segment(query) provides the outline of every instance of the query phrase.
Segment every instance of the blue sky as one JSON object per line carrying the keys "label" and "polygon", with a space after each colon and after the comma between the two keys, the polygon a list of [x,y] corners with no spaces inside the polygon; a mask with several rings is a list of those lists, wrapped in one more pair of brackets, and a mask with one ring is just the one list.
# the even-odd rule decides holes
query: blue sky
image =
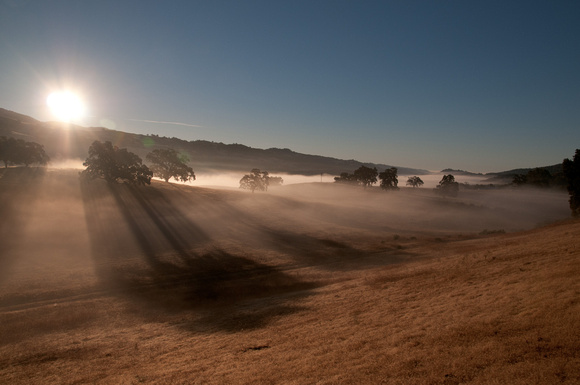
{"label": "blue sky", "polygon": [[553,164],[573,155],[580,142],[580,1],[164,1],[0,0],[0,106],[44,120],[53,120],[44,102],[49,92],[66,87],[79,93],[87,104],[89,116],[79,123],[94,126],[102,125],[129,132],[242,144],[259,148],[287,148],[304,153],[435,170],[449,167],[484,172]]}

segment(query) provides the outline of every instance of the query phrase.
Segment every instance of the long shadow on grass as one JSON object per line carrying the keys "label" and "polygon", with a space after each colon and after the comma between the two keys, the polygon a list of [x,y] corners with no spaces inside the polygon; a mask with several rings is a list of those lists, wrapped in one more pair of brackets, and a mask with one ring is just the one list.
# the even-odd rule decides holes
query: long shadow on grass
{"label": "long shadow on grass", "polygon": [[[188,213],[196,209],[186,200],[176,202],[173,194],[170,199],[160,190],[153,187],[143,188],[117,184],[106,184],[101,181],[82,184],[87,224],[89,229],[97,273],[103,285],[125,295],[146,310],[143,314],[163,311],[169,313],[195,312],[198,317],[189,317],[181,326],[189,329],[215,331],[223,330],[231,332],[265,326],[271,318],[299,311],[301,307],[293,304],[297,299],[306,295],[315,287],[314,283],[306,282],[275,267],[259,263],[246,256],[236,255],[211,247],[211,238]],[[248,305],[248,299],[266,298],[259,309]],[[272,296],[290,293],[293,295],[279,297],[274,301],[266,300]]]}
{"label": "long shadow on grass", "polygon": [[325,270],[338,271],[364,269],[373,266],[390,264],[403,262],[409,258],[412,254],[399,250],[390,253],[382,252],[371,252],[355,248],[345,242],[341,242],[333,239],[315,237],[305,234],[289,232],[280,229],[276,230],[264,227],[262,230],[266,237],[269,243],[269,247],[277,251],[291,256],[299,265],[316,266]]}
{"label": "long shadow on grass", "polygon": [[37,198],[40,191],[45,174],[45,168],[25,168],[20,167],[0,170],[0,283],[2,283],[10,273],[12,265],[15,263],[16,256],[14,253],[20,243],[25,242],[23,231],[26,224],[31,218],[32,214],[31,209]]}
{"label": "long shadow on grass", "polygon": [[[399,263],[409,258],[410,254],[399,249],[388,252],[370,252],[366,250],[359,249],[337,237],[317,237],[310,234],[314,228],[308,224],[308,218],[303,216],[293,216],[294,208],[302,207],[303,203],[289,198],[278,198],[274,200],[260,199],[269,197],[258,194],[251,195],[254,206],[236,205],[226,201],[220,201],[219,204],[206,209],[215,213],[222,236],[244,245],[245,249],[258,250],[282,257],[287,260],[290,265],[297,266],[313,266],[330,271],[340,271],[362,269],[368,268],[372,266]],[[175,185],[172,194],[179,194],[184,200],[189,201],[196,199],[193,194],[185,195],[182,189]],[[337,215],[336,222],[330,221],[329,226],[346,221],[341,215]],[[272,221],[273,216],[277,219]]]}

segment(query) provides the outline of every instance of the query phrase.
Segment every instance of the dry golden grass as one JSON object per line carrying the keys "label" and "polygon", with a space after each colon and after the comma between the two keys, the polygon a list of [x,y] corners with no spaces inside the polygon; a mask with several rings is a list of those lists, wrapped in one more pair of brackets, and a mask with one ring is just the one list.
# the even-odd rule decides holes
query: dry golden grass
{"label": "dry golden grass", "polygon": [[[333,384],[341,383],[398,384],[580,384],[580,222],[569,220],[526,231],[488,236],[458,229],[442,232],[434,222],[432,227],[416,227],[421,218],[380,227],[394,211],[371,211],[374,202],[356,199],[343,207],[330,202],[273,192],[268,195],[194,188],[157,183],[151,188],[134,191],[123,186],[111,191],[103,184],[81,185],[73,173],[50,172],[37,179],[0,177],[1,212],[0,281],[0,383],[20,384],[39,383],[80,384],[138,383]],[[451,227],[447,214],[450,202],[440,202],[441,211],[435,216]],[[486,225],[501,224],[485,211]]]}

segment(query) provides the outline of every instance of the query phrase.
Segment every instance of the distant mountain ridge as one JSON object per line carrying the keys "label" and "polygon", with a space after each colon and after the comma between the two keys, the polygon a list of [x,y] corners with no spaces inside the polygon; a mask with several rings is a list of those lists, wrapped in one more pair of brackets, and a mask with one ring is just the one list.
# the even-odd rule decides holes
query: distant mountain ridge
{"label": "distant mountain ridge", "polygon": [[[88,149],[94,140],[110,141],[115,145],[135,153],[144,159],[147,153],[157,148],[171,148],[189,155],[190,164],[196,172],[209,172],[226,171],[247,172],[256,167],[274,173],[283,173],[305,175],[314,175],[325,174],[338,175],[343,172],[352,172],[361,166],[375,167],[380,171],[392,167],[391,165],[362,162],[355,160],[345,160],[317,155],[301,154],[286,148],[257,149],[240,144],[227,144],[202,140],[187,141],[177,138],[171,138],[155,135],[134,134],[100,127],[88,127],[56,122],[41,122],[28,116],[0,108],[0,136],[14,137],[42,144],[52,160],[85,159],[88,154]],[[397,167],[400,175],[424,175],[432,173],[426,170],[401,167]]]}
{"label": "distant mountain ridge", "polygon": [[486,174],[480,173],[475,173],[463,170],[461,170],[448,168],[443,170],[442,169],[441,173],[446,174],[458,175],[471,176],[483,176]]}
{"label": "distant mountain ridge", "polygon": [[[488,173],[484,175],[488,176],[511,176],[519,174],[525,174],[530,171],[534,169],[534,167],[530,168],[522,168],[516,169],[500,172]],[[538,168],[544,169],[548,170],[551,174],[555,174],[563,171],[562,162],[554,165],[537,167]]]}
{"label": "distant mountain ridge", "polygon": [[[444,174],[451,174],[455,176],[459,175],[464,176],[477,176],[487,178],[481,181],[483,182],[494,183],[511,183],[515,175],[524,175],[535,168],[522,168],[509,170],[500,172],[482,173],[476,173],[467,171],[448,168],[441,171]],[[537,168],[549,170],[548,171],[553,175],[563,172],[562,164],[560,163],[555,165],[538,167]]]}
{"label": "distant mountain ridge", "polygon": [[[525,175],[535,168],[521,168],[500,172],[488,173],[484,175],[489,178],[484,181],[494,183],[500,183],[511,182],[515,175]],[[561,163],[555,165],[538,167],[536,168],[544,169],[549,171],[551,175],[555,175],[563,172],[563,167]]]}

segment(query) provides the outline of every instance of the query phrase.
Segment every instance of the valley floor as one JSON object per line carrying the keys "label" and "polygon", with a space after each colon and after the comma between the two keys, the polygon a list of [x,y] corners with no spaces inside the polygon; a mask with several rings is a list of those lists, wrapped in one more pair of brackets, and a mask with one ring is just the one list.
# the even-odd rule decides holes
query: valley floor
{"label": "valley floor", "polygon": [[[22,173],[11,170],[0,173],[0,383],[21,384],[37,383],[290,384],[384,383],[389,384],[580,384],[580,221],[568,220],[553,222],[554,209],[544,216],[479,196],[450,201],[415,191],[387,196],[366,192],[338,191],[332,186],[289,186],[265,195],[155,183],[149,187],[109,186],[99,181],[83,183],[73,171],[29,171]],[[561,208],[562,196],[540,196],[543,205]],[[507,229],[492,235],[478,234],[483,230]]]}

